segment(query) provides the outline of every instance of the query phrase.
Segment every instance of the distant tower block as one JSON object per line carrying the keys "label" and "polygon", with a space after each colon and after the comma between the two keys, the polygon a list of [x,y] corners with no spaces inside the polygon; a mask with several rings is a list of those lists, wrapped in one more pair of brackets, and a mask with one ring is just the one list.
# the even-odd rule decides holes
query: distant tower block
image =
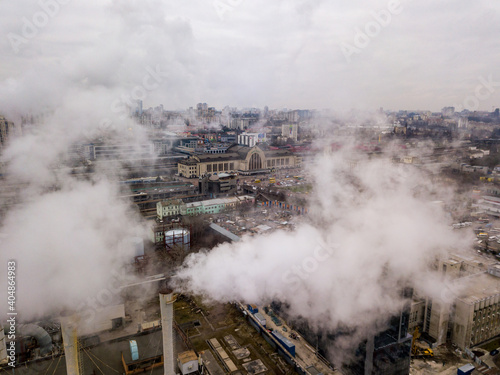
{"label": "distant tower block", "polygon": [[69,375],[80,375],[80,368],[78,348],[77,339],[77,325],[74,316],[67,317],[61,317],[61,328],[64,347],[66,363],[67,373]]}
{"label": "distant tower block", "polygon": [[162,331],[163,339],[164,372],[164,375],[175,375],[175,369],[174,348],[173,325],[173,304],[176,300],[172,289],[167,288],[160,290],[159,296],[161,312]]}

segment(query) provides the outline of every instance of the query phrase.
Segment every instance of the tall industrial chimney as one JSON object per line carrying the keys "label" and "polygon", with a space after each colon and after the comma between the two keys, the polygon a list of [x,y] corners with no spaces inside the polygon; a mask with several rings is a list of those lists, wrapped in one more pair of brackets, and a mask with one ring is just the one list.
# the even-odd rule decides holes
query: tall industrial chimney
{"label": "tall industrial chimney", "polygon": [[70,375],[80,375],[80,370],[79,355],[77,341],[77,324],[75,316],[61,317],[61,328],[66,362],[67,374]]}
{"label": "tall industrial chimney", "polygon": [[173,305],[175,298],[172,288],[165,288],[159,291],[159,295],[161,315],[163,342],[164,371],[164,375],[175,375],[174,345],[173,328]]}

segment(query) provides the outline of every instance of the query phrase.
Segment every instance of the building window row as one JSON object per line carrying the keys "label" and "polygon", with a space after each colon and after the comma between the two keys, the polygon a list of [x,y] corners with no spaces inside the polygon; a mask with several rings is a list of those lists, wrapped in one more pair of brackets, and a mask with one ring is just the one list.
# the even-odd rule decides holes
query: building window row
{"label": "building window row", "polygon": [[229,162],[231,163],[225,162],[227,163],[221,163],[207,164],[206,168],[208,173],[214,172],[233,171],[234,169],[234,162]]}
{"label": "building window row", "polygon": [[267,166],[268,168],[278,166],[286,166],[290,165],[290,159],[288,158],[281,158],[277,159],[268,159],[267,162]]}

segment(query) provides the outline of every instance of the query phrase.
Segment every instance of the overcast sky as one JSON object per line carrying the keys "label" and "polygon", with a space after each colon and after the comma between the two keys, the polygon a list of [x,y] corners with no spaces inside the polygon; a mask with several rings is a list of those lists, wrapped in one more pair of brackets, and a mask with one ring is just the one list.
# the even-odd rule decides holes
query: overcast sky
{"label": "overcast sky", "polygon": [[[137,96],[143,96],[145,107],[163,104],[166,109],[184,109],[201,101],[221,109],[226,105],[242,107],[298,108],[369,109],[421,109],[440,110],[443,106],[454,105],[490,111],[500,105],[500,71],[500,3],[492,1],[441,0],[437,2],[428,0],[394,2],[375,0],[297,0],[277,1],[237,0],[164,1],[146,0],[58,0],[45,0],[51,7],[43,9],[43,1],[4,1],[0,1],[0,112],[17,105],[19,110],[56,106],[75,90],[110,92],[112,97],[131,96],[134,88],[155,79],[154,89],[136,90]],[[487,88],[481,79],[493,81]],[[366,31],[372,35],[363,37],[358,33]],[[157,69],[156,78],[149,71]],[[20,105],[25,100],[30,106]]]}

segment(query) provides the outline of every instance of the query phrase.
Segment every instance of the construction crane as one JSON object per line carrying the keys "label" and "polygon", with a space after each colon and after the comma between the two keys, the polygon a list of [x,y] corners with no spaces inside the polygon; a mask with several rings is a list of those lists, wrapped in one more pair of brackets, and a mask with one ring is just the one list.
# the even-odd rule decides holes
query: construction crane
{"label": "construction crane", "polygon": [[416,327],[414,332],[413,335],[411,349],[411,356],[414,358],[418,358],[433,357],[434,355],[433,350],[429,348],[421,348],[416,345],[416,340],[420,337],[420,333],[418,327]]}

